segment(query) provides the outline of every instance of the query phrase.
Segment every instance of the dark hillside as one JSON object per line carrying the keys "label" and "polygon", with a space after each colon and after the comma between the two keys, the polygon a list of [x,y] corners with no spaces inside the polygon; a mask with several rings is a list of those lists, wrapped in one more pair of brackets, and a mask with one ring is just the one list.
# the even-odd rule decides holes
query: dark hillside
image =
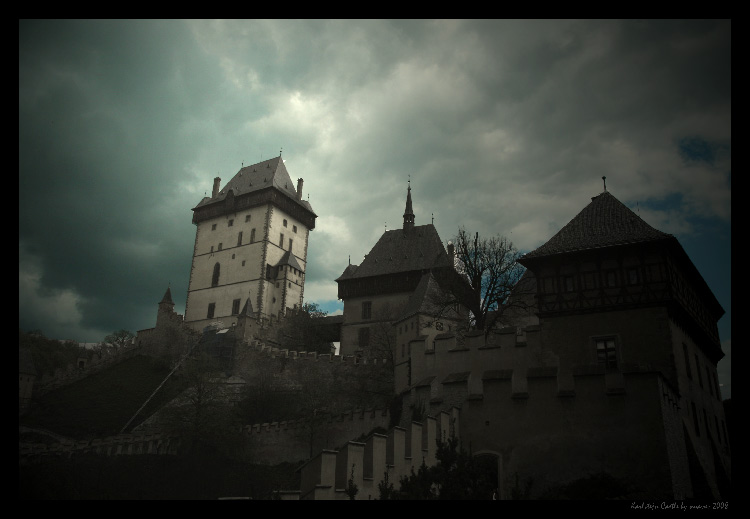
{"label": "dark hillside", "polygon": [[[34,398],[29,412],[19,418],[20,425],[44,429],[75,439],[101,438],[117,434],[165,378],[171,370],[150,357],[139,355],[69,385]],[[181,380],[174,374],[154,397],[149,404],[130,425],[129,429],[140,423],[162,406],[178,395],[182,389]]]}

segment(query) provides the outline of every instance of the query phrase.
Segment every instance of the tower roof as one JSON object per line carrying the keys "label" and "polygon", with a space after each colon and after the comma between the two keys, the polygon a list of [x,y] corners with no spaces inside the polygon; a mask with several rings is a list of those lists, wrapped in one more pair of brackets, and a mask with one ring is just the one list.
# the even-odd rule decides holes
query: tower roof
{"label": "tower roof", "polygon": [[160,304],[165,303],[169,304],[174,305],[174,303],[172,299],[170,287],[168,287],[161,301],[160,300]]}
{"label": "tower roof", "polygon": [[544,257],[559,254],[613,246],[673,238],[673,236],[655,229],[649,225],[607,191],[593,198],[588,205],[546,243],[523,256],[522,260]]}
{"label": "tower roof", "polygon": [[287,250],[278,263],[277,266],[289,265],[290,266],[301,272],[305,272],[302,268],[296,258],[291,252],[292,251]]}
{"label": "tower roof", "polygon": [[415,217],[412,206],[411,189],[409,180],[405,210],[403,217],[403,229],[412,228],[414,225]]}
{"label": "tower roof", "polygon": [[223,201],[231,191],[237,196],[271,187],[275,188],[303,207],[308,211],[315,214],[309,202],[299,198],[295,187],[281,157],[279,156],[248,166],[242,167],[235,175],[219,192],[216,198],[204,197],[194,209],[218,202]]}
{"label": "tower roof", "polygon": [[336,281],[342,281],[348,279],[376,276],[418,270],[426,270],[438,267],[448,267],[452,265],[435,227],[431,224],[408,228],[386,231],[372,249],[359,266],[349,264],[344,272]]}

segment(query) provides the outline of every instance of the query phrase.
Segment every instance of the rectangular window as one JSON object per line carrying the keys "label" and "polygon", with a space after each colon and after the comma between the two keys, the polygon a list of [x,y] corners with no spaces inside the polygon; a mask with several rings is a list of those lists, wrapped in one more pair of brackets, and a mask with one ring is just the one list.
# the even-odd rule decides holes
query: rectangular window
{"label": "rectangular window", "polygon": [[236,315],[239,314],[240,306],[240,299],[234,299],[232,305],[232,315]]}
{"label": "rectangular window", "polygon": [[228,220],[228,225],[229,227],[233,226],[233,219],[229,219],[231,220]]}
{"label": "rectangular window", "polygon": [[280,236],[280,238],[279,247],[283,249],[284,238],[284,234],[282,233]]}
{"label": "rectangular window", "polygon": [[241,230],[238,234],[237,246],[241,246],[242,244],[242,236],[243,234]]}
{"label": "rectangular window", "polygon": [[245,222],[249,222],[251,219],[251,215],[249,214],[245,216]]}
{"label": "rectangular window", "polygon": [[211,253],[214,252],[214,246],[211,246],[210,251]]}
{"label": "rectangular window", "polygon": [[290,237],[289,242],[289,249],[287,249],[291,252],[292,251],[293,241]]}
{"label": "rectangular window", "polygon": [[699,359],[697,353],[695,356],[696,368],[696,370],[700,387],[703,388],[703,384],[701,372]]}
{"label": "rectangular window", "polygon": [[286,228],[288,224],[287,220],[285,218],[283,221],[283,226]]}
{"label": "rectangular window", "polygon": [[221,251],[222,249],[222,243],[219,243],[218,246],[218,251]]}
{"label": "rectangular window", "polygon": [[689,358],[688,347],[686,343],[683,343],[683,350],[685,361],[686,368],[686,372],[688,379],[692,380],[692,371]]}
{"label": "rectangular window", "polygon": [[212,224],[211,230],[213,231],[216,230],[217,224]]}
{"label": "rectangular window", "polygon": [[361,350],[369,346],[370,342],[370,328],[359,328],[359,344]]}
{"label": "rectangular window", "polygon": [[597,363],[608,369],[613,369],[617,368],[617,355],[614,338],[608,338],[604,339],[599,339],[596,341]]}
{"label": "rectangular window", "polygon": [[293,232],[296,233],[297,233],[297,227],[295,224],[293,227]]}
{"label": "rectangular window", "polygon": [[215,309],[215,303],[209,303],[208,307],[207,318],[209,318],[210,319],[214,317]]}
{"label": "rectangular window", "polygon": [[563,280],[566,293],[567,292],[574,292],[575,290],[574,281],[574,277],[572,276],[564,276]]}
{"label": "rectangular window", "polygon": [[250,243],[254,243],[255,239],[255,237],[256,229],[254,228],[251,230]]}
{"label": "rectangular window", "polygon": [[371,319],[371,309],[372,303],[369,301],[362,303],[362,319]]}

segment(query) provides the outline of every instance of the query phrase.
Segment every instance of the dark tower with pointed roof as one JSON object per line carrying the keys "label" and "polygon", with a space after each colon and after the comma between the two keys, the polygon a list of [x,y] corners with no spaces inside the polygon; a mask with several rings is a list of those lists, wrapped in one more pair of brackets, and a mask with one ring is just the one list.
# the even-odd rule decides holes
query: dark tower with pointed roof
{"label": "dark tower with pointed roof", "polygon": [[[713,497],[725,491],[719,488],[731,470],[723,406],[716,367],[723,355],[717,324],[724,310],[676,238],[652,227],[606,190],[593,198],[586,207],[546,243],[522,257],[520,262],[534,274],[537,284],[536,297],[541,325],[541,341],[556,360],[560,374],[604,374],[608,395],[636,394],[651,379],[657,402],[669,391],[677,395],[677,401],[662,402],[662,422],[653,427],[669,428],[673,444],[664,465],[676,470],[671,476],[675,485],[682,476],[679,470],[690,470],[695,497]],[[677,409],[681,420],[675,425],[669,422],[672,408]],[[678,444],[683,452],[676,456]]]}
{"label": "dark tower with pointed roof", "polygon": [[386,328],[393,320],[401,315],[411,296],[417,288],[424,275],[431,272],[436,278],[443,279],[455,273],[452,263],[433,224],[415,225],[412,205],[411,190],[408,186],[403,228],[385,231],[360,265],[349,264],[338,279],[338,296],[344,303],[344,320],[341,333],[341,354],[349,354],[366,350],[373,341],[377,332]]}
{"label": "dark tower with pointed roof", "polygon": [[278,156],[243,168],[221,189],[219,178],[214,179],[212,196],[203,198],[193,210],[193,222],[196,226],[196,236],[186,310],[185,321],[198,330],[219,320],[224,326],[235,325],[244,307],[250,308],[260,319],[275,316],[302,305],[309,233],[315,226],[316,215],[309,202],[302,198],[303,179],[298,179],[296,190],[282,158]]}

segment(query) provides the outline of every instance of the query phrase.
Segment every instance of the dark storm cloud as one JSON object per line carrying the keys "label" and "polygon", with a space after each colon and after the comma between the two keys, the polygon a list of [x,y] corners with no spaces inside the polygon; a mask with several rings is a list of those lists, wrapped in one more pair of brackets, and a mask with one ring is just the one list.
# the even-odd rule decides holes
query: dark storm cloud
{"label": "dark storm cloud", "polygon": [[[305,178],[305,193],[319,216],[310,238],[306,301],[336,301],[336,279],[350,261],[358,264],[386,228],[400,227],[408,179],[411,183],[417,224],[433,222],[445,242],[463,225],[482,234],[507,234],[521,250],[530,250],[548,239],[602,189],[603,175],[611,192],[654,226],[691,244],[729,231],[731,200],[731,27],[730,21],[450,20],[199,20],[195,21],[81,21],[21,22],[19,36],[19,214],[22,329],[40,321],[26,307],[45,314],[39,329],[58,319],[60,330],[78,330],[85,341],[116,328],[140,329],[153,325],[155,306],[170,281],[178,312],[184,310],[194,233],[190,213],[218,174],[224,184],[244,165],[282,153],[292,178]],[[729,270],[722,253],[701,263],[703,271]],[[728,294],[725,278],[712,290]],[[721,302],[729,312],[729,296]]]}

